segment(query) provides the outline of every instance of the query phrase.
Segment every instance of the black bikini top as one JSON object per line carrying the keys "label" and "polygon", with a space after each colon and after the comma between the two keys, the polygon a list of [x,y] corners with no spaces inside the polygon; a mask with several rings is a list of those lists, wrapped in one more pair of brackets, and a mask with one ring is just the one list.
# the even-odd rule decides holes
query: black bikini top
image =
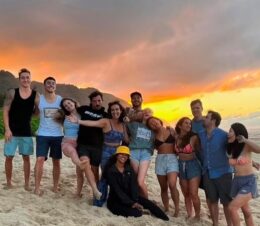
{"label": "black bikini top", "polygon": [[160,141],[162,140],[155,139],[154,144],[156,148],[160,147],[161,145],[165,143],[170,144],[174,144],[175,143],[175,139],[173,135],[171,134],[169,134],[169,135],[165,141]]}

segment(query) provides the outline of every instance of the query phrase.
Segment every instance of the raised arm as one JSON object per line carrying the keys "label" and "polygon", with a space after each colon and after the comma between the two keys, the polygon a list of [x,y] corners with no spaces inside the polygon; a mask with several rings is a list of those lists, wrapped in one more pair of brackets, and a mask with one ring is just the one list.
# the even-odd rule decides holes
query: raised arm
{"label": "raised arm", "polygon": [[12,101],[13,101],[15,93],[15,91],[16,90],[12,89],[8,91],[7,90],[6,96],[4,101],[3,110],[3,117],[5,132],[5,141],[9,141],[12,137],[12,132],[9,126],[9,113]]}
{"label": "raised arm", "polygon": [[240,135],[237,138],[238,142],[241,143],[245,143],[247,146],[247,150],[252,152],[259,153],[260,153],[260,146],[256,144],[256,143],[249,139],[246,139],[244,136]]}
{"label": "raised arm", "polygon": [[66,116],[68,120],[72,122],[73,123],[79,123],[77,124],[90,127],[94,127],[103,128],[101,129],[106,130],[109,125],[109,123],[108,119],[100,119],[96,121],[88,120],[83,120],[79,119],[74,115],[68,115],[70,116]]}

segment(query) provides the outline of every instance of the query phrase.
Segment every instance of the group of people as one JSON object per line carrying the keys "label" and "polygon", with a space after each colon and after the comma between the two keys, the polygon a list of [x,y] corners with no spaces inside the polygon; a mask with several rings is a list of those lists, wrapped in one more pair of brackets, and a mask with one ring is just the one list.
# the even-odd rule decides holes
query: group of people
{"label": "group of people", "polygon": [[[219,201],[223,204],[227,225],[240,225],[239,211],[241,207],[247,225],[254,225],[252,215],[248,204],[250,199],[258,197],[257,180],[253,169],[252,152],[260,153],[260,147],[248,138],[248,133],[244,125],[240,123],[233,123],[228,133],[218,127],[221,121],[220,113],[210,110],[204,117],[202,103],[199,99],[192,101],[190,106],[194,118],[182,117],[176,124],[175,128],[164,125],[161,119],[154,117],[151,109],[142,109],[142,93],[134,92],[130,94],[132,107],[125,109],[119,101],[110,102],[107,110],[102,106],[103,96],[101,92],[95,91],[89,95],[90,104],[81,106],[74,100],[70,98],[63,98],[56,94],[56,79],[48,76],[44,81],[44,93],[40,94],[31,89],[31,75],[29,70],[22,68],[18,75],[19,79],[19,88],[8,90],[5,100],[3,110],[5,133],[5,143],[4,147],[6,180],[8,189],[12,187],[12,163],[17,147],[23,158],[24,168],[25,189],[30,191],[30,157],[33,153],[33,143],[30,122],[33,114],[39,115],[40,121],[36,139],[36,161],[34,169],[35,183],[34,193],[41,196],[43,192],[40,185],[42,179],[44,164],[49,155],[52,159],[53,165],[53,192],[58,192],[59,188],[60,168],[60,161],[63,154],[71,159],[76,166],[76,180],[77,184],[76,195],[81,198],[85,176],[93,191],[93,205],[101,207],[106,202],[109,210],[116,215],[141,217],[144,209],[148,209],[152,214],[161,219],[168,220],[169,203],[168,190],[174,205],[174,217],[178,217],[180,208],[179,203],[179,192],[177,188],[178,177],[180,186],[183,195],[188,218],[200,219],[201,204],[198,192],[199,188],[204,189],[211,219],[214,226],[218,225]],[[146,178],[154,150],[157,150],[155,169],[161,191],[161,196],[164,212],[155,203],[149,200]],[[100,178],[100,167],[102,173]]]}

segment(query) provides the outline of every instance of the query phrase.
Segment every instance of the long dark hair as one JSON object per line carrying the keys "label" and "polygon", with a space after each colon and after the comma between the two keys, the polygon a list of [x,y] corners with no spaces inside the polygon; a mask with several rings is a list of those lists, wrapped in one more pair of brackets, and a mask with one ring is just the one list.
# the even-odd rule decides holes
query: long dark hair
{"label": "long dark hair", "polygon": [[108,104],[108,112],[109,118],[112,118],[111,110],[112,106],[117,105],[118,105],[121,111],[121,113],[119,119],[120,122],[123,122],[124,117],[126,116],[126,112],[125,109],[119,101],[114,101],[109,103]]}
{"label": "long dark hair", "polygon": [[[231,158],[235,158],[234,159],[238,158],[241,153],[242,152],[245,145],[245,143],[239,143],[237,139],[235,139],[235,141],[231,143],[228,143],[227,149],[227,153],[233,157]],[[246,128],[243,124],[239,123],[235,123],[231,125],[231,127],[234,131],[236,137],[240,135],[245,136],[243,137],[248,138],[248,132]]]}
{"label": "long dark hair", "polygon": [[55,114],[54,119],[57,123],[62,124],[64,123],[65,117],[66,115],[70,115],[70,112],[66,110],[63,104],[66,100],[68,100],[72,101],[75,105],[76,108],[79,107],[79,103],[73,99],[71,98],[63,98],[60,103],[60,105],[61,109],[58,109],[57,113]]}
{"label": "long dark hair", "polygon": [[73,99],[71,98],[65,97],[67,98],[63,98],[60,103],[60,106],[62,110],[63,110],[65,115],[70,115],[70,112],[66,110],[66,108],[64,106],[64,102],[68,100],[74,103],[75,104],[75,108],[79,107],[79,103]]}
{"label": "long dark hair", "polygon": [[[111,156],[108,161],[105,165],[103,169],[102,176],[103,179],[107,179],[107,175],[111,167],[116,164],[117,158],[117,154],[115,154]],[[127,167],[131,167],[130,162],[130,155],[125,163],[125,168]]]}
{"label": "long dark hair", "polygon": [[[192,127],[191,129],[186,135],[182,137],[181,142],[181,144],[177,146],[181,147],[179,148],[184,148],[186,145],[190,143],[190,140],[192,136],[197,136],[197,134],[192,131]],[[175,130],[178,135],[180,135],[181,131],[181,129],[179,127],[183,124],[185,120],[189,120],[191,123],[191,119],[187,117],[182,117],[177,123],[175,127]]]}

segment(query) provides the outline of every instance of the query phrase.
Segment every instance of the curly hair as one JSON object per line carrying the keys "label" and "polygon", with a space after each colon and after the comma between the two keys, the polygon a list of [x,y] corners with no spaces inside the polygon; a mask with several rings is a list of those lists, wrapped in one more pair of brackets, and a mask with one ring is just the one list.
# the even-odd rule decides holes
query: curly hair
{"label": "curly hair", "polygon": [[123,120],[126,115],[126,111],[122,104],[118,101],[114,101],[109,103],[108,104],[108,112],[109,118],[112,118],[111,110],[112,106],[117,105],[118,105],[121,111],[121,113],[119,119],[120,122],[123,122]]}

